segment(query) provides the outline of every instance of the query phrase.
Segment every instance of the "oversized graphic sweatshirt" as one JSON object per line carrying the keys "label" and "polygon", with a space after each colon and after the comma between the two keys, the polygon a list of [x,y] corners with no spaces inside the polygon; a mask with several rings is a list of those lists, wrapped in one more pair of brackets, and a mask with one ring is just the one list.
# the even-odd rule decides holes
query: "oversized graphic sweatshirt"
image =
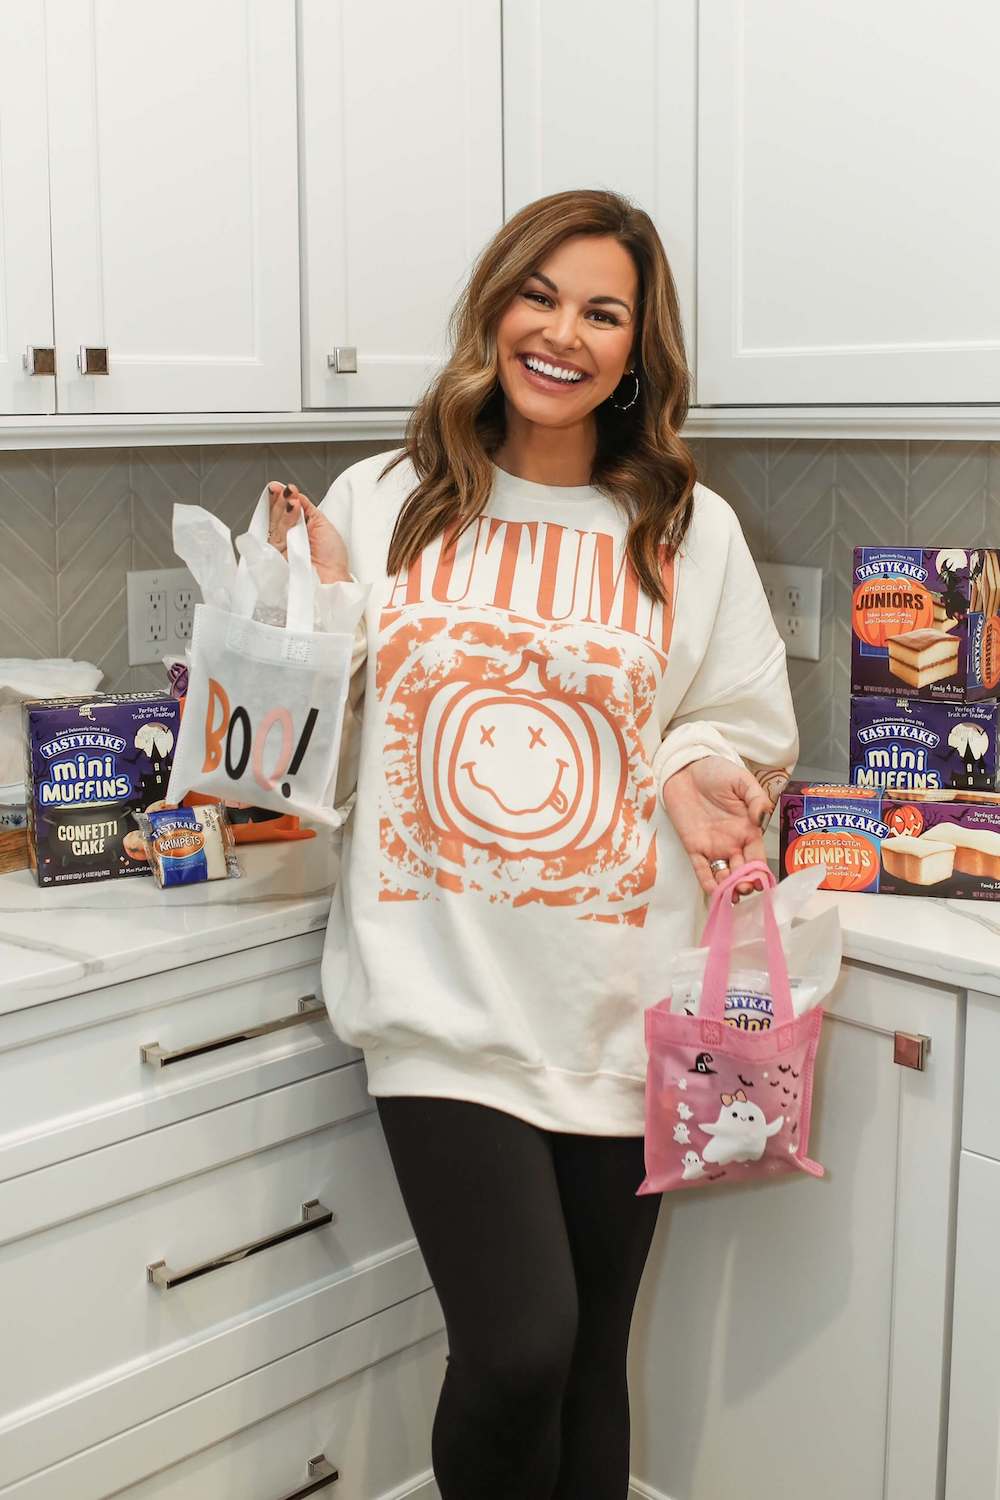
{"label": "oversized graphic sweatshirt", "polygon": [[664,998],[674,952],[695,942],[705,906],[697,879],[660,798],[665,779],[700,756],[719,755],[749,765],[773,795],[793,767],[798,747],[783,647],[736,516],[722,498],[699,484],[691,527],[678,555],[662,563],[667,605],[646,594],[624,552],[626,514],[593,487],[547,487],[496,469],[489,508],[454,545],[439,537],[394,578],[385,575],[388,547],[398,510],[417,480],[408,460],[380,479],[388,454],[356,463],[336,480],[321,505],[347,544],[353,580],[323,591],[370,587],[357,637],[336,794],[349,809],[323,959],[323,993],[336,1034],[364,1052],[370,1094],[444,1096],[482,1102],[549,1129],[598,1135],[642,1135],[644,1128],[644,1009]]}

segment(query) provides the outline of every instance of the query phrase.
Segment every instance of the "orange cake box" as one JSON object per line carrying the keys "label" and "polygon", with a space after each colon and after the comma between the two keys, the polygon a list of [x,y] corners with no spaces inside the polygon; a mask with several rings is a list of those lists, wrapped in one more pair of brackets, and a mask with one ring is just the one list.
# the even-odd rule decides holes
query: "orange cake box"
{"label": "orange cake box", "polygon": [[780,798],[780,868],[782,876],[823,864],[828,871],[820,888],[828,890],[1000,900],[1000,793],[957,790],[874,789],[849,785],[810,784],[796,780],[787,785]]}

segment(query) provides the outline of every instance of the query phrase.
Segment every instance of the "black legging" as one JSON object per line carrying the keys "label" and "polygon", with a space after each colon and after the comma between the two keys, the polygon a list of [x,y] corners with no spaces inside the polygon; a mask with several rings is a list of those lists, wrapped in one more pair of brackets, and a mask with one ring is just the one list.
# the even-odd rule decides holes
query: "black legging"
{"label": "black legging", "polygon": [[433,1427],[432,1458],[441,1500],[627,1500],[630,1436],[626,1354],[635,1299],[654,1230],[661,1196],[634,1197],[644,1175],[643,1138],[571,1134],[541,1129],[501,1110],[468,1101],[418,1096],[392,1096],[375,1100],[405,1205],[444,1314],[450,1353]]}

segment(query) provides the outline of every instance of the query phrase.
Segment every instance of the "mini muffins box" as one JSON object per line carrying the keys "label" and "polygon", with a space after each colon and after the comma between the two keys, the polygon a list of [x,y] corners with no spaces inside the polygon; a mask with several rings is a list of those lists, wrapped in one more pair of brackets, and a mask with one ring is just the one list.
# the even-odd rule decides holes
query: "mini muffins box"
{"label": "mini muffins box", "polygon": [[997,724],[1000,707],[996,702],[954,704],[895,697],[857,695],[850,699],[850,782],[859,787],[922,790],[989,790],[995,786],[997,767]]}
{"label": "mini muffins box", "polygon": [[23,705],[29,859],[39,885],[46,886],[151,874],[142,837],[131,814],[164,800],[180,718],[179,703],[165,694],[96,694],[85,697],[30,701]]}
{"label": "mini muffins box", "polygon": [[784,875],[823,864],[828,868],[821,889],[1000,901],[1000,793],[965,791],[870,790],[856,786],[814,785],[791,781],[780,799],[780,869]]}
{"label": "mini muffins box", "polygon": [[996,697],[1000,691],[1000,550],[926,549],[904,548],[855,548],[852,585],[852,695],[890,695],[956,702]]}

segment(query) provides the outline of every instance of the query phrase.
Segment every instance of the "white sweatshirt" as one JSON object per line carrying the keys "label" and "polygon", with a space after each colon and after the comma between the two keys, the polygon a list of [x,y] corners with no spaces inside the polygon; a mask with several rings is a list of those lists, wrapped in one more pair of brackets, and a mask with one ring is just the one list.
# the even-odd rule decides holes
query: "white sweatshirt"
{"label": "white sweatshirt", "polygon": [[741,760],[773,784],[794,767],[798,745],[783,648],[736,516],[720,496],[698,485],[689,536],[665,576],[671,605],[651,600],[624,559],[625,515],[593,488],[540,486],[497,470],[488,510],[447,556],[440,537],[394,579],[385,576],[388,546],[398,509],[416,481],[408,460],[378,481],[388,453],[359,461],[337,479],[321,505],[346,542],[355,584],[372,586],[358,637],[337,798],[357,794],[345,831],[323,962],[324,997],[337,1035],[364,1051],[370,1093],[446,1096],[481,1102],[550,1129],[597,1135],[642,1135],[646,1059],[642,1012],[665,994],[672,953],[695,942],[704,907],[696,877],[660,798],[665,778],[703,754]]}

